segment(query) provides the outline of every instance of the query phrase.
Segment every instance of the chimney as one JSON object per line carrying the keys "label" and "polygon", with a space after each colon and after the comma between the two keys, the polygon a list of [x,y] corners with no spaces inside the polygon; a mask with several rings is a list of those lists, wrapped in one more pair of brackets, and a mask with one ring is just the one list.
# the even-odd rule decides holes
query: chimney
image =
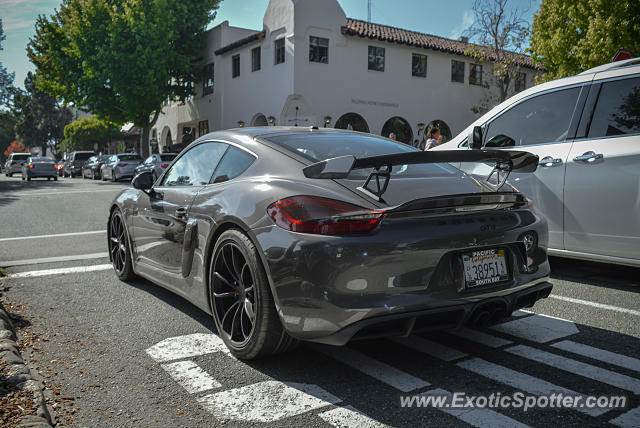
{"label": "chimney", "polygon": [[457,40],[465,43],[469,43],[469,37],[465,36],[460,36]]}

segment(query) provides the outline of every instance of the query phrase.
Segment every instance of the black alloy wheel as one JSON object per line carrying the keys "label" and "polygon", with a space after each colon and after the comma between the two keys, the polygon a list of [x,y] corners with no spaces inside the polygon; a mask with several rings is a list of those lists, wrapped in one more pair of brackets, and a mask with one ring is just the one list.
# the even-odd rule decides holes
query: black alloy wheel
{"label": "black alloy wheel", "polygon": [[129,241],[127,232],[122,214],[118,208],[112,214],[110,221],[108,235],[108,241],[110,257],[115,271],[119,279],[125,281],[133,279],[135,275],[133,271],[131,259],[131,251],[129,247]]}
{"label": "black alloy wheel", "polygon": [[222,233],[217,242],[213,254],[209,275],[210,295],[214,320],[219,334],[233,355],[241,359],[250,359],[262,357],[286,351],[294,347],[298,342],[286,333],[277,314],[267,277],[255,247],[249,238],[241,230],[231,229]]}

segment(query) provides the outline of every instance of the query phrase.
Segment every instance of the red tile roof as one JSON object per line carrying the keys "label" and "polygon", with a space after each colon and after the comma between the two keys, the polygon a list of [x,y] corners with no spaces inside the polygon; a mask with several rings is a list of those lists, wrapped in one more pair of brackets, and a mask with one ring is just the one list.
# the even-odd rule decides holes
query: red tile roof
{"label": "red tile roof", "polygon": [[[462,55],[471,43],[441,37],[424,33],[406,30],[394,27],[371,23],[365,21],[348,18],[346,25],[342,27],[342,33],[346,35],[358,36],[393,43],[398,43],[421,48],[430,49]],[[532,60],[529,56],[510,52],[506,52],[510,55],[513,55],[516,63],[524,67],[535,68]]]}
{"label": "red tile roof", "polygon": [[265,36],[265,31],[260,31],[262,32],[257,32],[223,47],[215,51],[215,55],[221,55],[257,40],[263,39]]}

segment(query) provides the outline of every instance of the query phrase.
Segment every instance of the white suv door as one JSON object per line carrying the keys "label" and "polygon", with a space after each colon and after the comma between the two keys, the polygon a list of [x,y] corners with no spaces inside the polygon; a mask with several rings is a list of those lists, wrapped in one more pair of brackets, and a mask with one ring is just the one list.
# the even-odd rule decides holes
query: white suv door
{"label": "white suv door", "polygon": [[[563,198],[565,171],[573,140],[567,138],[570,133],[572,124],[579,119],[579,112],[586,96],[587,86],[581,84],[570,87],[562,87],[528,97],[503,112],[484,125],[485,147],[493,149],[498,148],[524,150],[539,155],[540,165],[535,173],[512,173],[509,182],[534,202],[534,208],[547,218],[549,226],[549,248],[564,249],[563,234]],[[507,136],[511,139],[494,138],[501,135]]]}
{"label": "white suv door", "polygon": [[636,265],[640,257],[640,74],[626,75],[624,69],[597,74],[585,108],[585,114],[578,130],[578,134],[569,155],[565,181],[564,238],[567,251],[601,255],[619,258],[635,259]]}

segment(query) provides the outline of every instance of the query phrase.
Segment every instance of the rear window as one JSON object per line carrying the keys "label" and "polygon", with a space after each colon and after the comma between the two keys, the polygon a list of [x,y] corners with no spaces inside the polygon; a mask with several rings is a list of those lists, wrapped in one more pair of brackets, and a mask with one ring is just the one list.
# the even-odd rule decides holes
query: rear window
{"label": "rear window", "polygon": [[94,156],[94,153],[76,153],[74,159],[77,160],[87,160],[91,157]]}
{"label": "rear window", "polygon": [[47,157],[31,157],[31,161],[34,162],[53,162],[53,160],[51,158]]}
{"label": "rear window", "polygon": [[600,92],[590,128],[588,138],[593,138],[631,134],[636,134],[640,133],[640,116],[639,112],[640,98],[640,78],[626,79],[603,83]]}
{"label": "rear window", "polygon": [[24,154],[17,154],[19,155],[14,155],[12,159],[15,161],[18,160],[26,160],[31,156]]}
{"label": "rear window", "polygon": [[178,155],[176,154],[161,154],[160,157],[162,161],[164,161],[168,162],[173,160]]}
{"label": "rear window", "polygon": [[137,155],[118,155],[118,159],[122,161],[139,161],[142,159]]}
{"label": "rear window", "polygon": [[[332,158],[349,155],[359,158],[418,151],[418,149],[401,143],[375,136],[344,133],[321,132],[323,133],[311,133],[279,134],[262,138],[275,144],[308,160],[313,163]],[[416,165],[399,165],[393,167],[392,174],[405,177],[418,177],[434,175],[440,175],[444,172],[452,174],[456,172],[456,169],[447,164],[418,164]],[[357,178],[366,177],[371,169],[361,169],[352,171],[349,178]]]}

